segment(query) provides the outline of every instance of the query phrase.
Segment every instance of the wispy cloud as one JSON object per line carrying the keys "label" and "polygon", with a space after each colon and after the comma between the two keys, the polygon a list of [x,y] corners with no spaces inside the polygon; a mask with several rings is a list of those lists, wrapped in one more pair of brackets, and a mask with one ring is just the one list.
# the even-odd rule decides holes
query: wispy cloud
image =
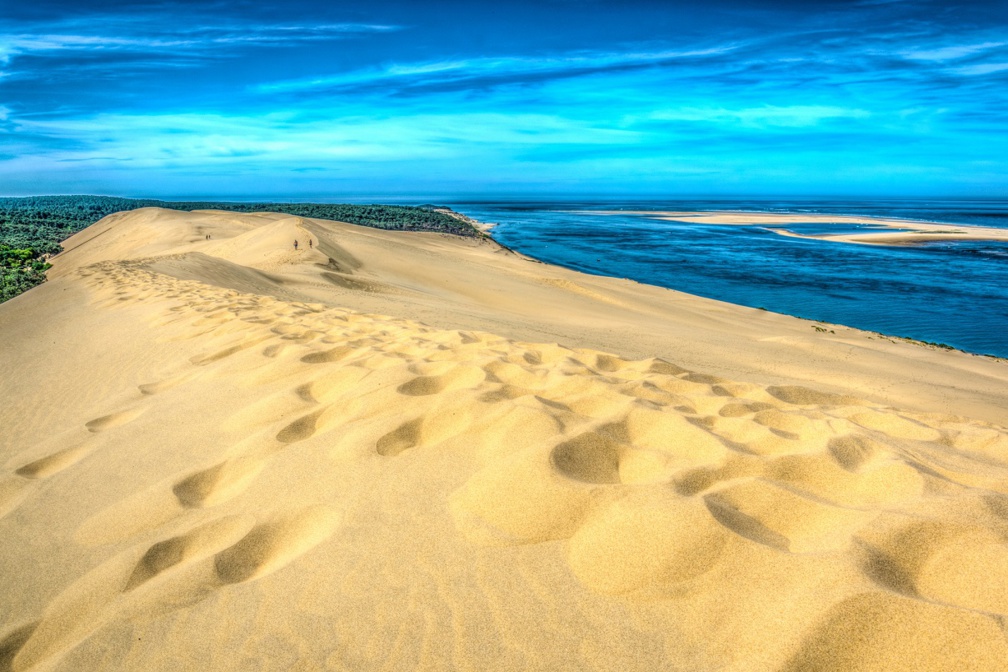
{"label": "wispy cloud", "polygon": [[48,120],[17,120],[15,131],[46,140],[39,155],[58,162],[75,161],[101,156],[101,161],[135,161],[149,166],[182,163],[196,165],[211,161],[253,157],[264,160],[324,165],[335,160],[378,162],[390,160],[444,158],[479,151],[478,147],[513,148],[542,145],[617,146],[632,142],[636,133],[538,114],[471,113],[467,114],[420,114],[380,119],[364,116],[340,118],[338,124],[327,118],[306,119],[295,112],[260,115],[163,114],[159,115],[102,114],[85,118]]}
{"label": "wispy cloud", "polygon": [[737,109],[688,107],[654,112],[648,118],[652,120],[703,122],[724,125],[728,124],[742,128],[806,128],[815,126],[825,121],[841,119],[868,119],[872,113],[863,109],[828,106],[797,105],[787,106],[767,106]]}
{"label": "wispy cloud", "polygon": [[284,4],[162,2],[102,13],[61,0],[37,0],[65,4],[65,12],[26,11],[0,25],[0,129],[5,157],[0,158],[0,184],[46,182],[54,173],[91,179],[126,180],[158,187],[169,172],[179,185],[198,176],[213,185],[242,185],[258,173],[262,190],[281,190],[274,173],[325,182],[337,173],[364,185],[494,181],[521,184],[584,180],[616,189],[683,179],[706,180],[710,188],[760,175],[776,184],[793,181],[832,186],[835,175],[856,181],[893,174],[894,186],[941,191],[941,180],[990,159],[995,174],[1008,154],[1004,120],[1008,110],[1008,23],[975,7],[952,11],[936,0],[829,2],[819,12],[799,12],[793,2],[739,3],[735,0],[711,0],[672,12],[663,3],[629,2],[617,12],[610,3],[498,3],[491,12],[477,3],[453,6],[449,26],[442,6],[379,0],[357,5],[286,0]]}
{"label": "wispy cloud", "polygon": [[1008,70],[1008,62],[995,62],[991,63],[980,63],[958,67],[953,70],[957,73],[968,76],[979,76],[997,73]]}
{"label": "wispy cloud", "polygon": [[930,61],[943,61],[956,60],[977,55],[1006,46],[1008,42],[984,42],[977,44],[964,44],[952,45],[928,49],[917,49],[904,51],[900,53],[905,58],[913,60]]}
{"label": "wispy cloud", "polygon": [[[36,32],[0,33],[0,62],[8,63],[16,56],[57,52],[109,52],[124,51],[160,54],[175,53],[179,50],[194,51],[218,50],[222,45],[271,45],[340,39],[368,34],[385,33],[401,30],[402,26],[359,23],[335,23],[316,25],[265,24],[245,24],[201,25],[167,29],[154,25],[138,25],[135,20],[119,21],[90,20],[77,32]],[[107,30],[108,25],[120,28],[115,32]]]}
{"label": "wispy cloud", "polygon": [[690,50],[631,51],[621,52],[582,52],[533,58],[517,56],[505,57],[484,57],[412,63],[396,63],[377,68],[369,68],[322,77],[293,79],[259,84],[253,88],[262,93],[314,92],[379,84],[416,85],[431,85],[449,82],[457,84],[490,78],[507,79],[526,79],[561,78],[610,71],[654,67],[725,55],[737,49],[737,44]]}

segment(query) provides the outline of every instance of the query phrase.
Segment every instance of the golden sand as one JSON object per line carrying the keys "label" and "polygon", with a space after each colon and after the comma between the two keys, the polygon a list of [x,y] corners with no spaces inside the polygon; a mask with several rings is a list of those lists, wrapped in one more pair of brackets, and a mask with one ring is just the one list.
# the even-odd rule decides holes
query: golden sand
{"label": "golden sand", "polygon": [[934,350],[836,326],[822,333],[806,322],[631,283],[552,268],[482,243],[429,234],[392,233],[288,216],[142,210],[110,217],[69,240],[47,283],[0,307],[0,414],[0,670],[162,669],[503,670],[1004,670],[1008,659],[1008,429],[1008,366],[1004,361]]}

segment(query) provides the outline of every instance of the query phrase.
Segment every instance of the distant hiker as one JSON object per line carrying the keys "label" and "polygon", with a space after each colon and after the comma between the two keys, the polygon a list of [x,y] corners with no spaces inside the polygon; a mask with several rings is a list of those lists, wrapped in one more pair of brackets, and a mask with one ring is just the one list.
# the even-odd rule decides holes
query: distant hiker
{"label": "distant hiker", "polygon": [[313,241],[310,237],[309,240],[309,244],[311,250],[313,247]]}
{"label": "distant hiker", "polygon": [[298,242],[296,239],[294,242],[294,246],[295,252],[298,248]]}

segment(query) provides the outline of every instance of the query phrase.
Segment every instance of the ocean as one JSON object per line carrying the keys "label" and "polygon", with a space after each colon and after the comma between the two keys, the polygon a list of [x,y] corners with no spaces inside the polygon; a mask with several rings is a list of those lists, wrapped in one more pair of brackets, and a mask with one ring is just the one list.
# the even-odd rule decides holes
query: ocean
{"label": "ocean", "polygon": [[[539,260],[593,274],[627,278],[714,299],[818,321],[951,346],[969,352],[1008,358],[1008,244],[1001,242],[962,242],[944,241],[897,247],[881,247],[781,236],[760,225],[726,226],[671,222],[634,214],[595,214],[602,210],[747,211],[751,212],[848,214],[1008,228],[1008,200],[882,201],[703,201],[591,202],[476,202],[450,204],[455,210],[478,220],[497,224],[491,234],[498,242]],[[787,224],[788,229],[804,233],[822,232],[822,223]]]}

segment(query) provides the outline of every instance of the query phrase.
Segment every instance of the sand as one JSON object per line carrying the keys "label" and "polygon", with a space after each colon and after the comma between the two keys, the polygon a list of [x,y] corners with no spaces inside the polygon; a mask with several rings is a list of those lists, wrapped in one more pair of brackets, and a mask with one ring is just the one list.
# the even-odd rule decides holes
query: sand
{"label": "sand", "polygon": [[1008,363],[710,301],[623,280],[592,277],[540,264],[483,242],[430,234],[389,232],[274,214],[186,213],[149,209],[114,215],[68,240],[46,283],[0,307],[0,418],[0,670],[164,669],[787,670],[1005,670],[1008,593]]}
{"label": "sand", "polygon": [[[664,220],[709,225],[766,225],[770,231],[782,236],[816,239],[827,239],[834,242],[840,242],[871,245],[898,246],[944,241],[985,241],[1008,242],[1008,229],[972,225],[950,224],[891,218],[811,213],[799,214],[783,213],[720,211],[589,211],[592,215],[623,215],[632,214]],[[847,234],[812,234],[790,231],[785,228],[787,224],[835,224],[847,229],[851,225],[870,225],[873,229]]]}

